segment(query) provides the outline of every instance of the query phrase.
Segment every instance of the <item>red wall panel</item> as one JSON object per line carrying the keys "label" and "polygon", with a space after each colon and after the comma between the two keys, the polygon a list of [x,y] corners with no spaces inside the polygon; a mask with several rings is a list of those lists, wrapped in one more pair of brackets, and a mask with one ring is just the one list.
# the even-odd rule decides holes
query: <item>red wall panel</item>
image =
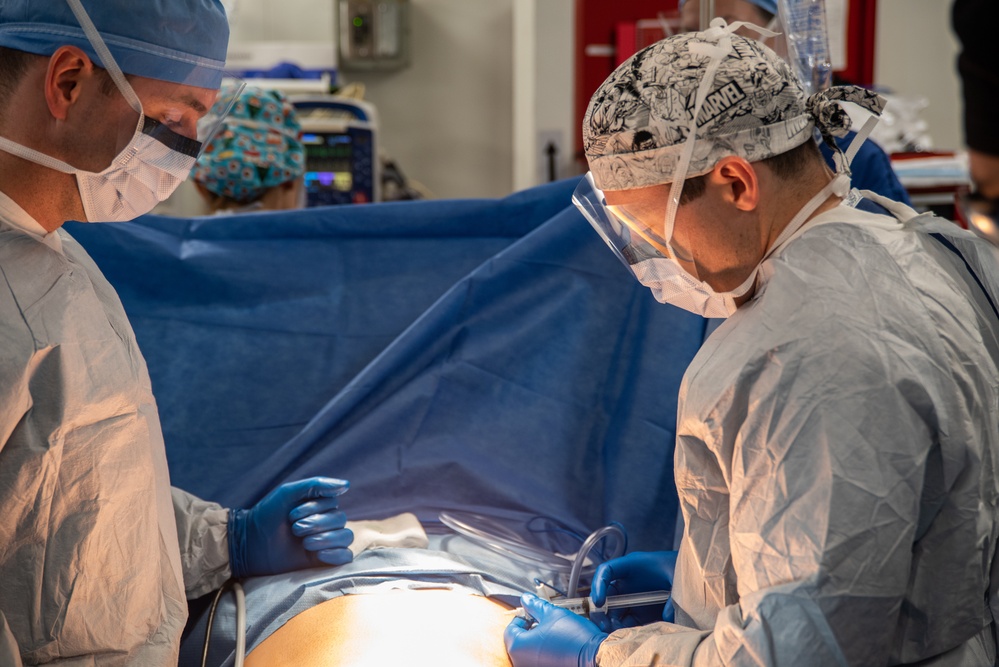
{"label": "red wall panel", "polygon": [[[591,96],[615,68],[618,61],[615,46],[616,30],[619,22],[631,22],[656,17],[658,13],[676,11],[678,6],[678,0],[576,0],[576,73],[575,90],[576,128],[581,127],[582,118]],[[587,55],[587,47],[610,47],[610,51],[604,55]],[[577,131],[575,142],[577,157],[582,158],[581,134]],[[591,53],[597,49],[590,48]]]}

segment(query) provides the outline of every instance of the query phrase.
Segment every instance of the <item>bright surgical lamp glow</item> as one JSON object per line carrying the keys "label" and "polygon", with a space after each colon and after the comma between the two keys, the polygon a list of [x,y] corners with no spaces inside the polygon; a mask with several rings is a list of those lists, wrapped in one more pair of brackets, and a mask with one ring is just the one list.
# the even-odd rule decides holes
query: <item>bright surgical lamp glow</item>
{"label": "bright surgical lamp glow", "polygon": [[340,596],[322,603],[295,616],[261,643],[247,656],[246,667],[266,667],[277,664],[334,667],[349,665],[361,667],[380,667],[384,665],[474,665],[478,667],[511,667],[503,641],[503,633],[511,618],[509,611],[499,604],[484,597],[442,587],[434,589],[409,589],[426,583],[398,581],[400,589]]}
{"label": "bright surgical lamp glow", "polygon": [[995,219],[988,215],[977,212],[970,212],[968,222],[976,233],[995,244],[999,244],[999,226],[997,226]]}
{"label": "bright surgical lamp glow", "polygon": [[999,224],[997,220],[999,216],[999,199],[988,198],[976,192],[960,194],[957,198],[956,205],[957,213],[966,223],[969,229],[993,244],[999,246]]}

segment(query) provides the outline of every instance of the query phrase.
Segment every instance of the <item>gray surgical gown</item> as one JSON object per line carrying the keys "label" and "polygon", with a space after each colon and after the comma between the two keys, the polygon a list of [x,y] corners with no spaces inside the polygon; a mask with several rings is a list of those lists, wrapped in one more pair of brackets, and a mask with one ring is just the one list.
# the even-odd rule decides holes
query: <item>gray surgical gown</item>
{"label": "gray surgical gown", "polygon": [[186,598],[206,593],[221,584],[229,575],[226,535],[227,510],[170,488],[163,439],[146,367],[117,295],[84,250],[64,230],[48,234],[9,198],[0,193],[0,665],[11,665],[19,649],[24,664],[95,665],[176,665],[180,637],[187,615]]}
{"label": "gray surgical gown", "polygon": [[840,206],[811,220],[804,232],[763,265],[759,292],[707,340],[687,371],[681,389],[675,470],[684,522],[674,590],[677,624],[660,623],[613,633],[598,652],[598,665],[879,666],[909,664],[973,667],[994,664],[992,620],[995,609],[999,433],[999,320],[993,306],[999,303],[999,271],[992,247],[940,219],[891,217]]}

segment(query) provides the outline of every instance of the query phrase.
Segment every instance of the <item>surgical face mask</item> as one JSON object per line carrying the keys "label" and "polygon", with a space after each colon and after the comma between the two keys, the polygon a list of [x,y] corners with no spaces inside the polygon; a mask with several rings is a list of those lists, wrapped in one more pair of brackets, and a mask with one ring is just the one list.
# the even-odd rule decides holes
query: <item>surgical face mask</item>
{"label": "surgical face mask", "polygon": [[[131,139],[106,168],[100,172],[86,171],[0,136],[0,149],[54,170],[75,176],[87,222],[110,222],[127,221],[149,212],[158,203],[168,198],[188,176],[205,142],[178,135],[161,123],[144,115],[141,102],[115,61],[103,40],[78,0],[67,0],[92,45],[118,89],[139,117]],[[209,137],[224,117],[222,112],[199,125],[199,137]]]}
{"label": "surgical face mask", "polygon": [[75,175],[87,222],[117,222],[131,220],[152,210],[155,205],[169,197],[189,173],[197,158],[197,142],[174,134],[152,119],[141,116],[131,141],[102,172],[92,172],[75,168],[65,162],[0,137],[0,149],[63,173]]}
{"label": "surgical face mask", "polygon": [[641,284],[649,288],[655,298],[662,303],[667,303],[707,318],[725,318],[732,314],[737,307],[735,300],[730,294],[713,294],[710,287],[694,279],[669,258],[654,258],[642,261],[630,267]]}

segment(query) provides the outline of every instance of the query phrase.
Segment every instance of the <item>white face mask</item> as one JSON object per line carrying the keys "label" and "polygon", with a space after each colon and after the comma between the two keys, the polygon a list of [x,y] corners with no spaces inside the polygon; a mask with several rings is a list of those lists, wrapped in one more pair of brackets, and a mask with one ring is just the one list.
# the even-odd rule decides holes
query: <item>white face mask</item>
{"label": "white face mask", "polygon": [[707,318],[725,318],[736,310],[735,300],[728,295],[713,293],[709,285],[696,280],[682,269],[671,259],[663,257],[647,259],[632,265],[630,268],[641,284],[650,289],[656,299],[661,303],[667,303]]}
{"label": "white face mask", "polygon": [[141,103],[119,68],[78,0],[68,0],[87,36],[119,90],[139,116],[137,126],[129,143],[103,171],[96,173],[76,168],[62,161],[4,138],[0,137],[0,149],[54,170],[75,175],[87,222],[114,222],[131,220],[150,211],[158,203],[168,198],[187,177],[194,165],[201,146],[200,142],[177,135],[158,122],[143,115]]}
{"label": "white face mask", "polygon": [[[197,149],[192,147],[182,152],[167,146],[154,136],[163,133],[163,125],[142,116],[131,140],[106,169],[97,173],[75,168],[60,160],[0,137],[0,149],[28,160],[61,172],[75,175],[87,222],[118,222],[131,220],[152,210],[155,205],[169,197],[188,176],[196,161]],[[188,139],[192,145],[198,143]]]}

